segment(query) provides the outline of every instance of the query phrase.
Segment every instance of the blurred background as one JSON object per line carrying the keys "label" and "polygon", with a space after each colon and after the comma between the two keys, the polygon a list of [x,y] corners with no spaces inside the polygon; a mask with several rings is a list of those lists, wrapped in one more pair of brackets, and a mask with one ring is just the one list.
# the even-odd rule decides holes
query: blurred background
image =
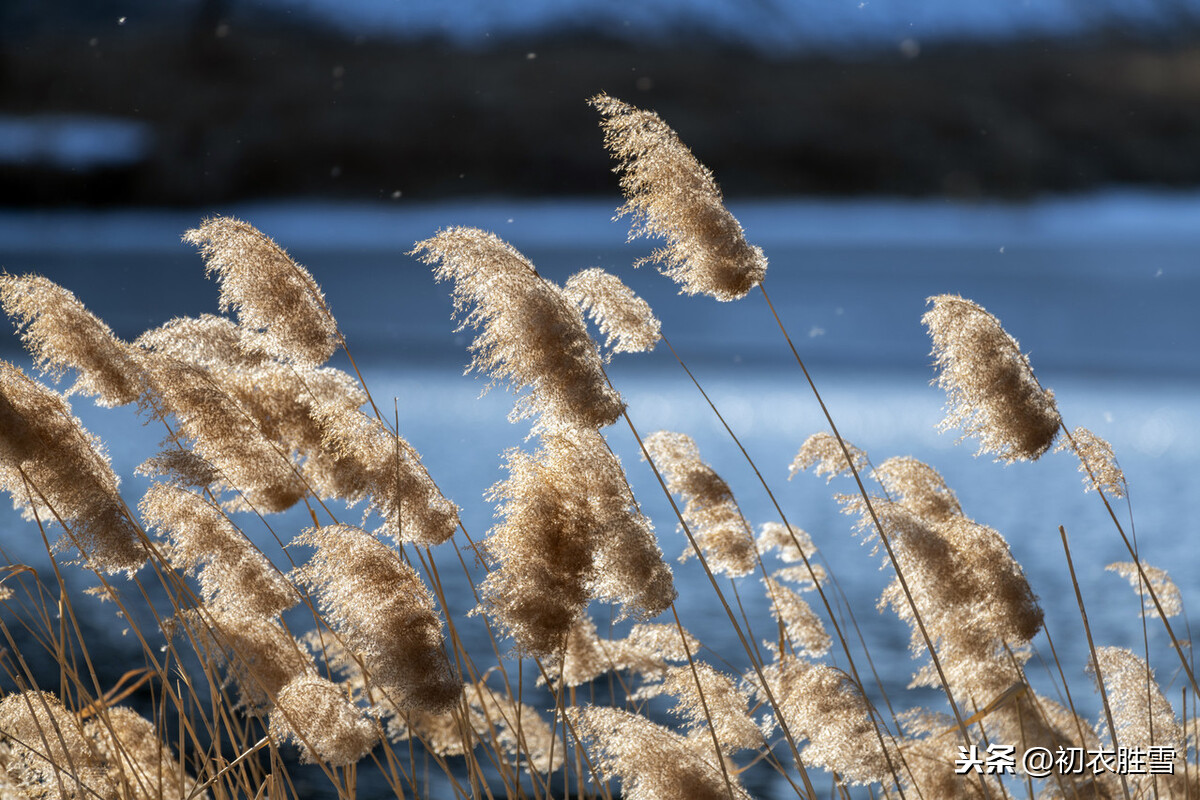
{"label": "blurred background", "polygon": [[1200,5],[1192,0],[973,0],[729,0],[620,2],[328,0],[12,0],[0,7],[0,197],[6,205],[198,204],[249,198],[311,196],[367,199],[611,193],[612,185],[587,97],[603,91],[659,111],[717,174],[729,195],[886,195],[1027,198],[1046,191],[1080,191],[1113,184],[1185,188],[1200,180],[1194,145],[1200,125]]}
{"label": "blurred background", "polygon": [[[846,436],[878,461],[913,454],[941,470],[971,516],[1005,534],[1043,603],[1070,680],[1084,680],[1086,650],[1056,531],[1060,523],[1072,534],[1088,610],[1104,624],[1098,643],[1142,648],[1137,596],[1103,565],[1128,558],[1095,496],[1085,496],[1070,456],[1003,468],[935,430],[943,411],[920,318],[930,294],[963,293],[996,314],[1029,354],[1042,382],[1055,390],[1068,425],[1085,425],[1111,441],[1127,473],[1143,556],[1173,572],[1192,608],[1200,599],[1200,533],[1190,506],[1200,487],[1200,0],[524,0],[124,0],[10,0],[0,5],[0,269],[42,273],[68,288],[127,339],[178,315],[217,312],[216,290],[180,234],[210,214],[236,214],[265,231],[308,267],[323,287],[376,397],[395,400],[401,428],[479,540],[494,521],[483,492],[503,476],[500,453],[523,442],[528,429],[506,422],[510,398],[500,389],[477,402],[482,380],[461,374],[470,334],[455,331],[447,289],[405,253],[443,225],[475,225],[498,233],[557,282],[584,266],[609,268],[652,303],[674,345],[713,396],[797,524],[812,534],[859,617],[889,692],[905,693],[908,630],[873,605],[887,577],[859,543],[823,480],[785,472],[802,440],[826,426],[760,296],[729,304],[685,297],[651,268],[629,268],[653,243],[627,242],[628,220],[611,220],[621,199],[594,112],[584,101],[601,91],[659,112],[718,178],[730,207],[771,261],[766,284]],[[731,486],[755,526],[776,514],[735,447],[667,352],[614,360],[612,374],[643,434],[662,427],[689,433]],[[102,411],[76,399],[75,410],[106,441],[132,506],[145,486],[132,469],[155,451],[158,436],[129,410]],[[740,664],[737,646],[694,563],[676,568],[685,625],[703,631],[712,656]],[[628,430],[609,432],[671,558],[684,542]],[[0,543],[11,561],[46,559],[32,530],[9,513],[0,524]],[[109,636],[114,666],[138,657],[136,643]],[[746,774],[756,795],[785,794],[770,775]],[[0,351],[27,366],[16,336],[3,332]],[[768,618],[756,588],[744,592],[751,616]],[[286,539],[309,523],[296,514],[277,524]],[[95,608],[95,628],[116,630],[110,608]]]}

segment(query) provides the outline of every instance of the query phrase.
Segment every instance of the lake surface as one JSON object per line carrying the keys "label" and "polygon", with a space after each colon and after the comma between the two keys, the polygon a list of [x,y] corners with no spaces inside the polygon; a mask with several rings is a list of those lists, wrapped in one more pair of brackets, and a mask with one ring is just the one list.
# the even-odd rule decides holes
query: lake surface
{"label": "lake surface", "polygon": [[[995,313],[1028,353],[1042,383],[1054,390],[1067,425],[1088,427],[1111,442],[1130,483],[1133,524],[1146,562],[1169,569],[1190,608],[1200,601],[1200,528],[1190,505],[1200,494],[1200,231],[1200,195],[1110,194],[1016,206],[889,201],[851,202],[781,201],[733,206],[751,241],[763,246],[771,263],[765,284],[844,435],[879,462],[893,455],[914,455],[941,471],[969,516],[1004,533],[1046,610],[1047,624],[1073,688],[1085,686],[1086,647],[1057,529],[1066,526],[1097,643],[1141,649],[1142,629],[1135,592],[1103,566],[1129,558],[1097,496],[1083,493],[1075,462],[1065,453],[1007,467],[973,455],[976,445],[936,431],[945,396],[931,384],[930,343],[919,321],[929,295],[958,292]],[[577,269],[598,265],[617,273],[654,306],[669,338],[749,451],[792,522],[810,532],[855,614],[892,702],[904,707],[937,700],[931,692],[905,693],[911,671],[906,627],[874,604],[888,577],[832,498],[852,485],[801,474],[788,481],[788,465],[806,436],[827,427],[760,294],[732,303],[677,296],[675,286],[647,266],[634,272],[629,265],[650,249],[646,242],[625,243],[627,227],[604,201],[493,201],[473,204],[366,206],[280,204],[188,211],[0,212],[0,267],[12,273],[39,272],[71,289],[122,336],[131,337],[174,316],[216,311],[216,287],[204,278],[200,257],[178,237],[210,213],[235,213],[272,236],[312,272],[324,290],[377,401],[397,410],[401,432],[421,453],[432,476],[463,510],[463,523],[476,541],[485,537],[494,513],[482,494],[500,478],[503,451],[527,444],[528,426],[506,422],[511,399],[501,388],[479,398],[486,381],[463,373],[470,333],[455,331],[448,291],[404,251],[441,227],[462,224],[490,229],[528,255],[544,275],[560,282]],[[778,517],[760,484],[671,354],[662,346],[652,354],[615,358],[610,372],[640,433],[668,429],[688,433],[731,488],[755,527]],[[132,469],[154,452],[159,435],[128,410],[106,411],[77,399],[76,414],[106,442],[131,506],[145,486]],[[709,658],[744,668],[747,661],[695,560],[675,567],[683,623],[702,638]],[[684,540],[627,427],[606,431],[669,557],[683,552]],[[13,560],[45,566],[37,531],[9,512],[0,517],[0,542]],[[452,549],[435,550],[455,618],[470,610],[470,594]],[[738,587],[757,635],[769,638],[772,626],[759,583],[751,577]],[[1151,623],[1151,645],[1168,697],[1178,697],[1180,682],[1161,627]],[[286,541],[308,523],[305,515],[289,513],[271,524]],[[134,643],[115,636],[107,643],[117,664]],[[120,632],[109,608],[97,608],[95,625]],[[1099,701],[1074,693],[1075,704],[1094,716]],[[491,649],[478,631],[473,644],[486,665]],[[20,362],[15,337],[5,333],[0,346]],[[758,792],[773,792],[771,777],[749,777]],[[264,529],[249,527],[257,542],[277,549]]]}

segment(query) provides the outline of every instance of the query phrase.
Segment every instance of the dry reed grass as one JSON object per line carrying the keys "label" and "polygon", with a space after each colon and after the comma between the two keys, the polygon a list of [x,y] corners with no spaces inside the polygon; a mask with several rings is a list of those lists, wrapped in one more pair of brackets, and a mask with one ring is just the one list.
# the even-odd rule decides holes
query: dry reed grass
{"label": "dry reed grass", "polygon": [[[0,580],[9,692],[0,702],[0,793],[3,797],[213,799],[305,796],[295,761],[310,763],[337,797],[355,798],[368,772],[395,797],[428,796],[432,769],[448,797],[748,798],[742,777],[756,764],[801,797],[817,798],[817,770],[829,776],[831,797],[1200,798],[1192,720],[1171,707],[1143,653],[1091,646],[1107,718],[1094,724],[1075,712],[1063,667],[1049,680],[1066,704],[1035,692],[1028,669],[1043,630],[1043,610],[1001,533],[968,518],[948,482],[931,466],[904,456],[873,462],[841,436],[810,379],[831,427],[803,442],[790,471],[853,479],[858,491],[839,497],[894,576],[879,601],[908,626],[912,652],[925,661],[912,681],[943,691],[945,704],[896,712],[901,701],[865,685],[846,633],[857,611],[830,601],[834,577],[806,532],[779,517],[754,534],[727,485],[684,433],[636,431],[586,325],[589,313],[613,354],[647,351],[664,338],[650,307],[612,275],[588,269],[558,288],[511,246],[483,230],[448,227],[413,249],[451,289],[462,328],[475,329],[473,367],[515,390],[514,420],[531,419],[538,445],[506,453],[507,476],[488,495],[500,520],[477,546],[416,452],[380,414],[361,378],[323,365],[345,342],[314,279],[266,236],[240,220],[214,217],[184,237],[199,246],[230,316],[174,320],[131,343],[121,341],[67,290],[37,276],[0,278],[0,299],[42,370],[105,406],[132,404],[165,432],[164,449],[138,469],[155,480],[134,510],[125,503],[101,446],[73,416],[67,397],[0,363],[0,481],[47,542],[54,577],[11,563]],[[714,179],[658,116],[602,95],[595,99],[637,233],[667,240],[656,257],[685,291],[732,301],[763,283],[767,261],[723,205]],[[1037,458],[1059,437],[1104,503],[1127,492],[1111,446],[1084,428],[1069,431],[1014,340],[979,304],[942,294],[924,318],[950,408],[947,420],[1005,462]],[[672,569],[601,429],[625,419],[691,544],[683,558],[695,558],[743,648],[743,675],[679,622]],[[122,682],[107,687],[85,641],[59,560],[66,552],[100,580],[93,593],[113,602],[145,653]],[[1131,543],[1131,561],[1110,567],[1133,583],[1146,620],[1161,617],[1195,696],[1190,660],[1167,620],[1183,612],[1180,592],[1165,572],[1142,563]],[[1021,756],[1036,746],[1055,753],[1135,747],[1175,774],[1057,769],[1038,775]],[[467,650],[440,572],[451,551],[467,574],[493,653]],[[263,516],[298,504],[314,521],[272,561],[251,542],[247,509]],[[964,752],[997,746],[1016,753],[1013,777],[955,769]],[[600,634],[591,614],[607,606],[638,621],[624,636]],[[17,649],[18,636],[48,652],[59,675],[35,675]],[[764,585],[772,618],[750,620],[738,587]],[[526,674],[549,688],[553,707],[528,705]],[[150,695],[148,718],[121,703],[141,686]],[[359,502],[373,531],[340,521]],[[139,626],[129,604],[147,602],[155,623]],[[656,709],[673,697],[674,728]],[[480,563],[473,573],[458,549],[462,544]],[[751,626],[778,634],[759,643]]]}

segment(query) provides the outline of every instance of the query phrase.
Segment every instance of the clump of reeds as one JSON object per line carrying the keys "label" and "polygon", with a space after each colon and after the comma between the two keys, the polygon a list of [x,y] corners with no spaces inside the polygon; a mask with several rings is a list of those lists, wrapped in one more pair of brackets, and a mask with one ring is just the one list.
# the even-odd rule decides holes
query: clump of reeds
{"label": "clump of reeds", "polygon": [[[504,453],[505,476],[487,493],[498,522],[477,542],[416,451],[379,411],[315,280],[266,235],[241,220],[217,217],[186,234],[218,281],[222,315],[176,319],[125,343],[66,289],[38,276],[0,276],[0,300],[44,373],[75,380],[66,396],[0,361],[0,484],[45,537],[53,578],[16,563],[0,571],[0,634],[10,649],[0,654],[10,689],[0,700],[0,792],[4,797],[173,799],[306,796],[319,774],[337,796],[428,796],[432,770],[457,798],[749,798],[771,769],[778,792],[816,800],[819,769],[838,797],[1190,798],[1200,796],[1193,714],[1176,714],[1151,665],[1148,630],[1143,654],[1089,643],[1105,719],[1091,723],[1076,710],[1063,663],[1048,680],[1033,673],[1046,621],[1033,587],[1000,532],[967,516],[957,495],[935,467],[902,455],[875,464],[831,425],[801,444],[790,471],[854,479],[859,493],[838,496],[893,574],[877,605],[893,612],[919,663],[913,684],[943,691],[923,708],[883,689],[911,667],[873,654],[856,610],[809,534],[792,522],[747,453],[780,518],[750,523],[729,486],[684,432],[641,434],[604,369],[614,356],[649,351],[665,335],[652,310],[613,274],[585,269],[559,287],[494,233],[452,226],[416,244],[412,254],[451,284],[460,329],[474,330],[472,367],[515,393],[514,420],[532,418],[531,443]],[[594,97],[636,234],[666,240],[653,257],[686,293],[738,299],[763,281],[767,260],[725,208],[714,178],[658,116],[604,95]],[[1004,462],[1040,457],[1059,434],[1125,537],[1107,498],[1129,495],[1112,446],[1083,427],[1069,431],[1016,341],[976,302],[941,294],[924,317],[949,409],[947,419]],[[630,431],[709,586],[716,615],[686,629],[657,531],[603,430],[621,419]],[[92,395],[101,406],[134,405],[165,437],[138,469],[153,482],[134,509],[127,505],[102,447],[71,412],[69,394]],[[65,552],[99,580],[90,592],[112,603],[143,653],[117,683],[92,654],[60,558]],[[1018,758],[1031,748],[1097,750],[1111,745],[1169,751],[1173,774],[1125,776],[1109,770],[1032,774]],[[1110,565],[1138,591],[1143,619],[1161,617],[1194,697],[1200,689],[1169,620],[1183,613],[1182,591],[1127,540],[1133,561]],[[960,769],[964,752],[997,746],[1015,753],[1013,778]],[[730,626],[742,651],[715,652],[713,626]],[[302,532],[266,515],[296,507],[306,516]],[[21,648],[43,650],[57,674],[36,671]],[[587,330],[589,317],[605,338],[606,358]],[[349,371],[325,364],[341,349]],[[341,520],[356,505],[361,525]],[[464,577],[447,580],[451,558]]]}

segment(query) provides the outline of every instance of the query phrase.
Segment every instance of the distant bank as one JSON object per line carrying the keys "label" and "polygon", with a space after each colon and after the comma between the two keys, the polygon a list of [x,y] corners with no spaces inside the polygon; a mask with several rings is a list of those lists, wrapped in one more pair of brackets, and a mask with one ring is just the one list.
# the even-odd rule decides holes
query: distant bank
{"label": "distant bank", "polygon": [[[776,60],[735,48],[675,37],[666,47],[582,38],[515,41],[484,50],[345,36],[296,26],[282,28],[258,22],[208,32],[105,28],[103,36],[47,35],[0,43],[0,205],[210,204],[237,200],[302,196],[353,199],[425,199],[487,195],[617,194],[589,96],[604,91],[660,112],[716,175],[728,196],[884,194],[888,195],[1015,198],[1108,186],[1185,187],[1200,183],[1200,38],[1184,36],[1169,44],[1108,37],[1002,45],[904,47],[855,59],[813,57]],[[116,124],[137,126],[113,144],[120,157],[106,157],[98,134]]]}

